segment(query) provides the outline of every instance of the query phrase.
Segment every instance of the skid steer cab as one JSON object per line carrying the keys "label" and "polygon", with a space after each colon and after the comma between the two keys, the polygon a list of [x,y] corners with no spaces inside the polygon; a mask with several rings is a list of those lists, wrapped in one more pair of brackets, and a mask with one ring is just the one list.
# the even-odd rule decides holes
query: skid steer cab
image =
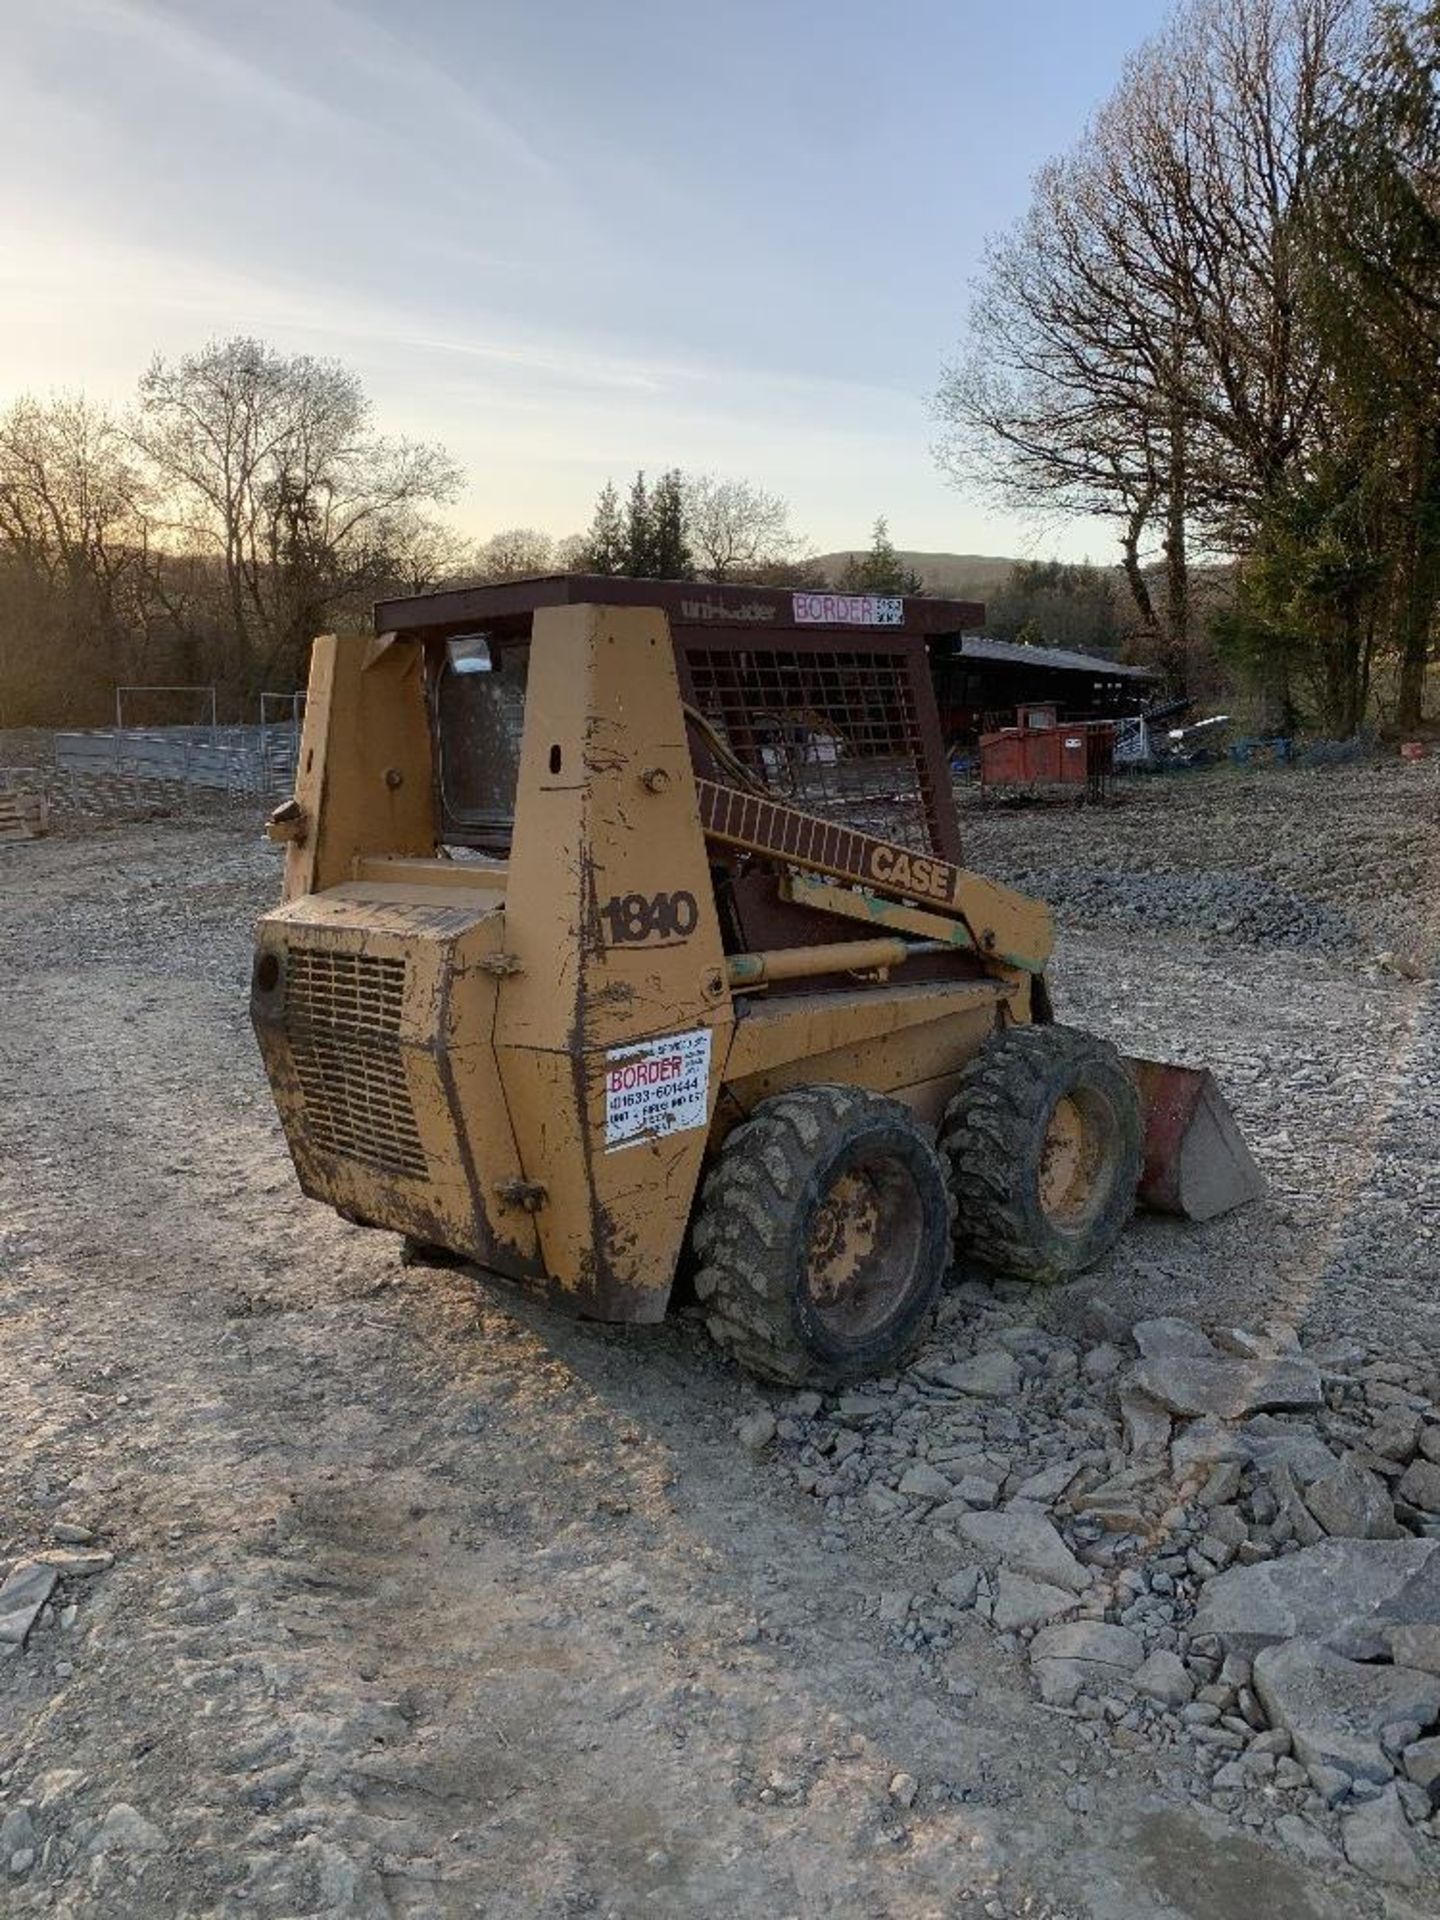
{"label": "skid steer cab", "polygon": [[1052,936],[1046,908],[965,869],[928,668],[927,641],[978,625],[983,610],[963,603],[561,576],[382,603],[373,636],[316,640],[294,797],[270,821],[286,848],[283,903],[258,924],[251,1011],[302,1189],[352,1219],[476,1262],[600,1320],[652,1322],[664,1315],[682,1259],[715,1338],[760,1376],[830,1385],[892,1367],[922,1335],[954,1253],[998,1272],[1051,1283],[1092,1264],[1114,1244],[1141,1193],[1178,1212],[1213,1214],[1257,1191],[1255,1169],[1209,1076],[1125,1062],[1106,1041],[1052,1023],[1045,977]]}

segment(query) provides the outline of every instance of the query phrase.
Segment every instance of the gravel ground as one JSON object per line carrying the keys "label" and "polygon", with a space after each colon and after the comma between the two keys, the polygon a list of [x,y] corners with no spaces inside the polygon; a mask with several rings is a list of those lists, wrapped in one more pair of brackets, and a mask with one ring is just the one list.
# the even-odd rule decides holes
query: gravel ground
{"label": "gravel ground", "polygon": [[[1234,1920],[1263,1908],[1301,1920],[1433,1913],[1433,1842],[1418,1826],[1415,1886],[1346,1863],[1334,1812],[1224,1786],[1162,1717],[1098,1718],[1035,1698],[1028,1629],[996,1632],[994,1567],[965,1606],[939,1593],[969,1563],[919,1494],[880,1498],[933,1448],[934,1369],[1013,1350],[1022,1377],[1012,1432],[944,1407],[955,1448],[1005,1455],[1007,1478],[1053,1455],[1062,1417],[1080,1420],[1107,1471],[1127,1456],[1112,1386],[1083,1370],[1106,1343],[1131,1362],[1130,1326],[1159,1313],[1218,1328],[1284,1321],[1308,1345],[1345,1338],[1412,1384],[1342,1385],[1333,1421],[1385,1386],[1426,1406],[1437,1339],[1433,870],[1438,781],[1425,766],[1177,780],[1102,811],[969,811],[970,858],[1004,877],[1052,872],[1063,931],[1055,981],[1061,1014],[1144,1052],[1214,1065],[1271,1183],[1265,1203],[1202,1230],[1142,1219],[1103,1268],[1056,1296],[966,1281],[950,1293],[934,1339],[869,1412],[769,1395],[737,1377],[686,1315],[650,1332],[581,1327],[466,1273],[399,1266],[393,1237],[352,1228],[297,1195],[243,1011],[251,920],[273,894],[278,866],[247,817],[119,823],[0,850],[0,1063],[8,1096],[0,1188],[0,1568],[58,1554],[58,1579],[21,1652],[0,1658],[0,1912],[116,1917],[670,1915],[1025,1916],[1025,1920]],[[839,1446],[857,1456],[847,1487],[826,1490]],[[1100,1555],[1087,1607],[1120,1576]],[[1088,1555],[1087,1530],[1059,1504],[1050,1510]]]}
{"label": "gravel ground", "polygon": [[970,800],[966,806],[967,856],[978,867],[1047,898],[1066,924],[1088,928],[1187,933],[1252,946],[1349,957],[1425,949],[1434,936],[1431,921],[1439,790],[1434,763],[1395,761],[1292,772],[1218,772],[1121,781],[1114,806],[1078,809],[1039,805],[1006,808]]}

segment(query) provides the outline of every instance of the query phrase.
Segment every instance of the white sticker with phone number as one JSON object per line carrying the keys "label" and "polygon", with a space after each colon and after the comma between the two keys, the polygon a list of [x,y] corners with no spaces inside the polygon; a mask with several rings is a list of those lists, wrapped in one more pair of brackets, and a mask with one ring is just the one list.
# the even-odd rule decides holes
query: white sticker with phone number
{"label": "white sticker with phone number", "polygon": [[606,1052],[606,1151],[707,1125],[711,1034],[707,1027]]}

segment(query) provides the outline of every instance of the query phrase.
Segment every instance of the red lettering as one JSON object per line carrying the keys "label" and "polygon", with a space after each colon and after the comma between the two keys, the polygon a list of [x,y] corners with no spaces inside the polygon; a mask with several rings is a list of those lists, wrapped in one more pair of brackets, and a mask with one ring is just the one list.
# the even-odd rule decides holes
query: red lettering
{"label": "red lettering", "polygon": [[618,1093],[641,1087],[657,1086],[679,1079],[683,1073],[683,1060],[678,1054],[662,1058],[634,1062],[610,1069],[606,1085],[611,1093]]}

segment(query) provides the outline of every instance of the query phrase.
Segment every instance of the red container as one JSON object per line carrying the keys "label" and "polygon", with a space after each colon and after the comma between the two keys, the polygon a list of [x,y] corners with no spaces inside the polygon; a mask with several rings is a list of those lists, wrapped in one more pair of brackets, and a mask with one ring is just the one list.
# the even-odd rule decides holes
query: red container
{"label": "red container", "polygon": [[1106,781],[1113,770],[1114,726],[1109,722],[1043,724],[1041,709],[1020,709],[1020,725],[980,737],[981,785],[1014,787],[1079,786]]}
{"label": "red container", "polygon": [[1427,757],[1427,748],[1425,743],[1417,741],[1407,741],[1400,745],[1399,752],[1401,757],[1410,761],[1418,761]]}

